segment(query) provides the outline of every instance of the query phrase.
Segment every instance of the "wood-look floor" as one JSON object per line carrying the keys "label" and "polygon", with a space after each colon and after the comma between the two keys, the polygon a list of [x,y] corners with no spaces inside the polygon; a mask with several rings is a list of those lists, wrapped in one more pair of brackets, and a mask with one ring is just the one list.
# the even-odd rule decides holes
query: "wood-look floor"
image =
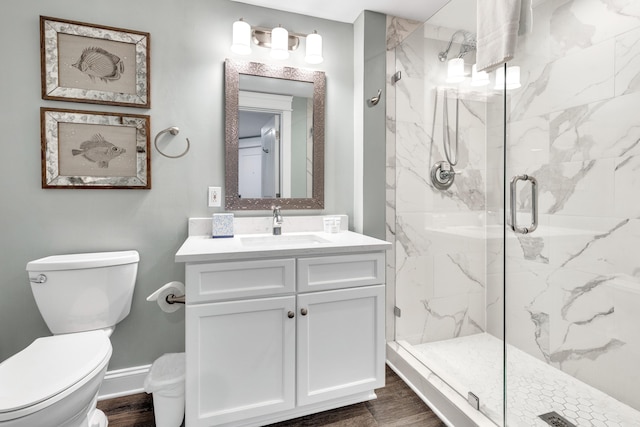
{"label": "wood-look floor", "polygon": [[[314,427],[318,426],[345,427],[397,427],[404,426],[445,427],[445,425],[429,408],[392,370],[387,367],[386,372],[386,384],[384,388],[376,390],[377,399],[274,424],[269,427]],[[155,427],[152,399],[150,395],[143,393],[129,396],[98,402],[98,408],[104,411],[109,420],[109,427]]]}

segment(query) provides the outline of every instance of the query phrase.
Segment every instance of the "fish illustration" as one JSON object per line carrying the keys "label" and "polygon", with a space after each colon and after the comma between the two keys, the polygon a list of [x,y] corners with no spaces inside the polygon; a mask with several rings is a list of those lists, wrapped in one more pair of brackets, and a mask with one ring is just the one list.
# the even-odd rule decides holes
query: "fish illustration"
{"label": "fish illustration", "polygon": [[93,82],[97,77],[104,82],[118,80],[124,71],[124,64],[119,57],[101,48],[94,47],[84,49],[79,59],[73,66],[90,77]]}
{"label": "fish illustration", "polygon": [[99,168],[108,168],[110,161],[115,158],[126,152],[125,148],[118,147],[104,139],[103,135],[96,134],[89,140],[82,142],[79,149],[72,149],[72,155],[75,156],[81,155],[89,161],[97,163]]}

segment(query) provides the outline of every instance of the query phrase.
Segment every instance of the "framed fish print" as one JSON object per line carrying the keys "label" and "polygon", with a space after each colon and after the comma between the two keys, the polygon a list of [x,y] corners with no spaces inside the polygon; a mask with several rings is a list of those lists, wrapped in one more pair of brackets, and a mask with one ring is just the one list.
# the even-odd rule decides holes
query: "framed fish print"
{"label": "framed fish print", "polygon": [[150,108],[150,37],[149,33],[40,16],[42,88],[42,98],[48,100],[58,100],[146,108]]}
{"label": "framed fish print", "polygon": [[150,158],[150,118],[146,115],[139,115],[41,108],[42,182],[42,188],[93,189],[151,189]]}

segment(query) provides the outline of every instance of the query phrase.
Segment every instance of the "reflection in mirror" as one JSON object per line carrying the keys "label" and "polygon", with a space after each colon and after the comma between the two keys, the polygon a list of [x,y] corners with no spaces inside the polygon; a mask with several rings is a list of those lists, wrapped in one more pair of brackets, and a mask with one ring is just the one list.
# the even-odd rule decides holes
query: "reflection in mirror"
{"label": "reflection in mirror", "polygon": [[269,78],[241,74],[239,78],[239,155],[238,162],[239,198],[312,198],[312,153],[313,83]]}
{"label": "reflection in mirror", "polygon": [[324,156],[324,98],[325,78],[322,72],[227,60],[225,64],[226,118],[226,209],[269,209],[273,203],[285,209],[319,209],[323,208]]}

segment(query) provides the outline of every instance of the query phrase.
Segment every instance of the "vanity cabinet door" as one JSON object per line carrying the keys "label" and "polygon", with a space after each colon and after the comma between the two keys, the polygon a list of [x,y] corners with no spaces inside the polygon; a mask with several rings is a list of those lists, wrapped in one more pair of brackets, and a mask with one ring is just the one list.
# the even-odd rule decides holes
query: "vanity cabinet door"
{"label": "vanity cabinet door", "polygon": [[297,335],[298,365],[297,388],[298,405],[305,405],[368,391],[384,386],[385,347],[384,332],[384,284],[357,288],[319,292],[298,295],[297,306]]}
{"label": "vanity cabinet door", "polygon": [[217,425],[295,408],[295,349],[296,309],[294,296],[279,297],[192,305],[186,305],[186,417],[186,423],[189,427]]}

